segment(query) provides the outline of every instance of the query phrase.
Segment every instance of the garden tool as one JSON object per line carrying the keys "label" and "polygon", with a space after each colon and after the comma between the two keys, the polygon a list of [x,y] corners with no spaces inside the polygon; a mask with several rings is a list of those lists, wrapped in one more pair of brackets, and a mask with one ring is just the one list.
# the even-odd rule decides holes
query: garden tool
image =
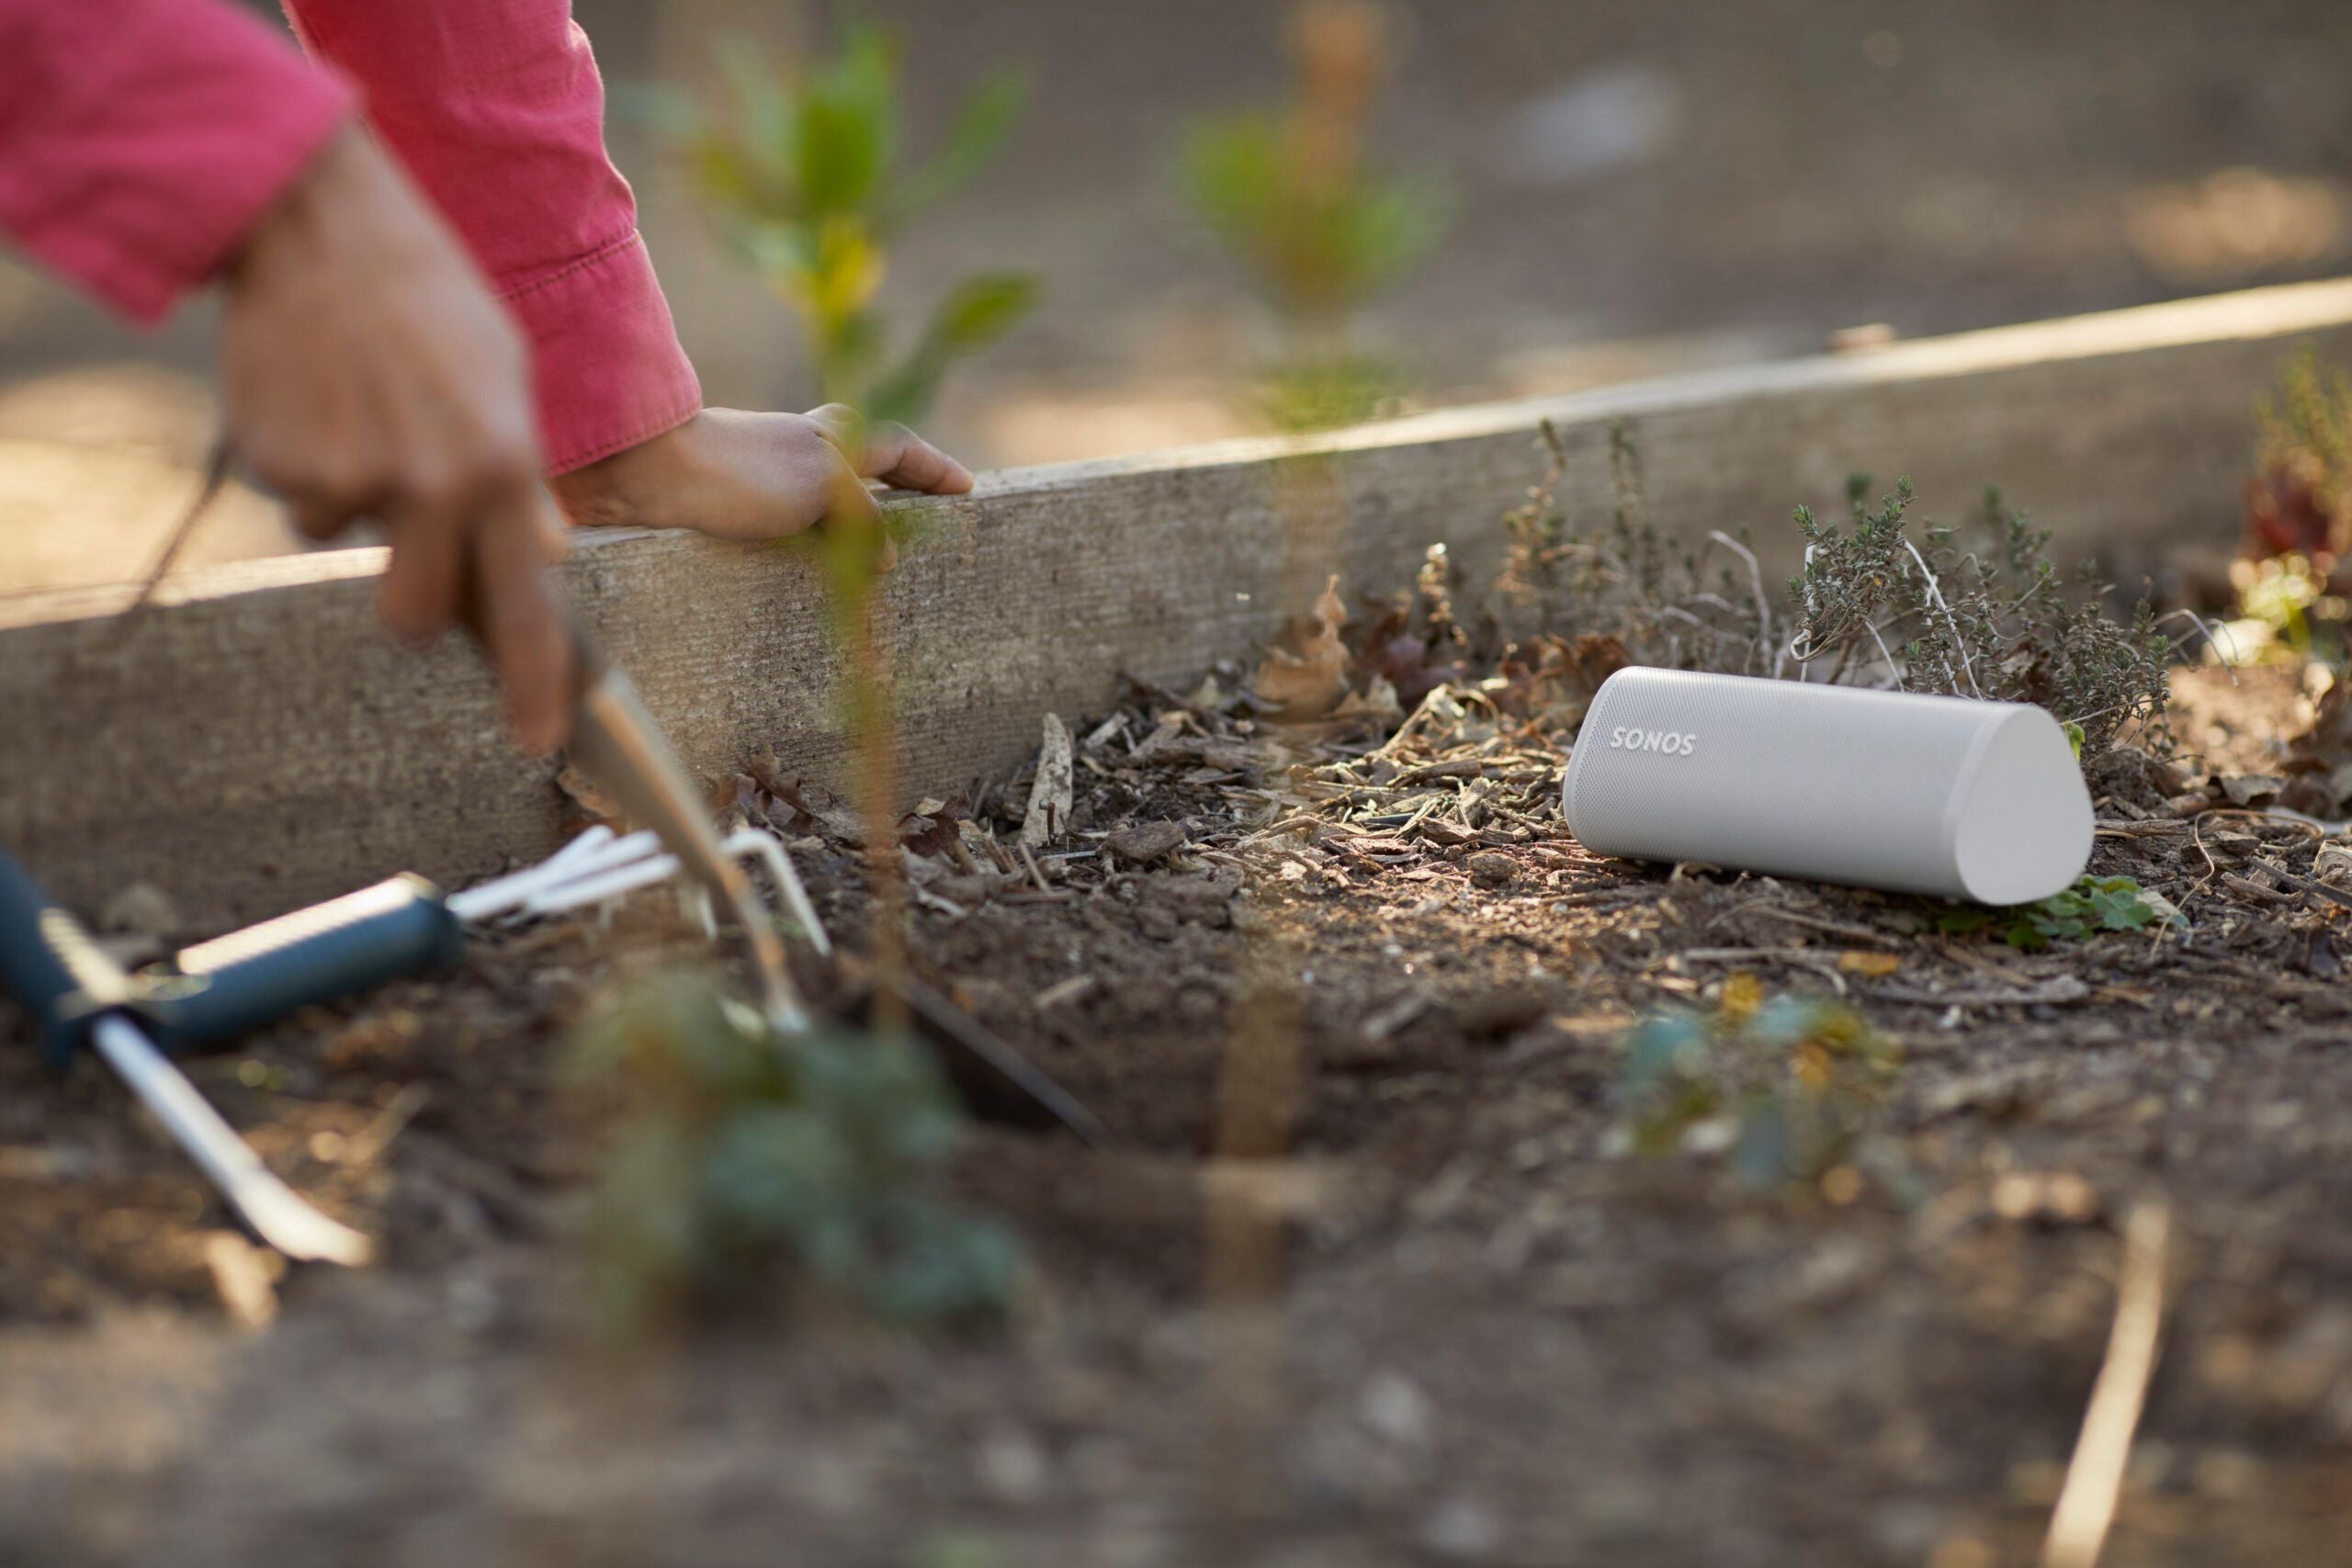
{"label": "garden tool", "polygon": [[[303,1006],[329,1002],[391,981],[452,967],[460,956],[467,930],[587,908],[677,875],[682,865],[650,829],[622,836],[600,825],[586,830],[546,862],[461,892],[447,895],[425,878],[404,874],[349,895],[183,950],[168,962],[135,976],[142,1021],[152,1042],[170,1055],[187,1055],[218,1046],[276,1022]],[[823,953],[831,950],[789,860],[773,835],[746,828],[719,846],[730,863],[754,856],[765,865],[787,906]],[[779,1027],[805,1030],[809,1021],[797,997],[789,997]]]}
{"label": "garden tool", "polygon": [[[170,964],[139,976],[141,1016],[156,1043],[175,1055],[206,1049],[272,1023],[298,1010],[455,964],[467,929],[581,909],[668,879],[682,866],[650,830],[620,837],[601,825],[584,831],[548,861],[464,891],[446,895],[424,878],[404,874],[353,894],[184,950]],[[950,1080],[975,1115],[1035,1128],[1061,1127],[1092,1145],[1110,1141],[1102,1123],[1051,1078],[938,992],[909,977],[892,985],[919,1033],[935,1048]],[[765,865],[786,905],[819,953],[831,957],[834,950],[787,856],[774,835],[746,827],[719,844],[731,866],[754,857]],[[810,1022],[796,999],[782,1029],[804,1032]],[[853,1011],[871,1010],[870,993]]]}
{"label": "garden tool", "polygon": [[279,1180],[152,1043],[140,1021],[149,987],[124,972],[13,858],[0,851],[0,982],[23,1003],[44,1035],[51,1058],[62,1062],[79,1043],[89,1043],[212,1182],[233,1210],[262,1241],[292,1258],[356,1266],[368,1260],[369,1238],[322,1215]]}
{"label": "garden tool", "polygon": [[[575,765],[613,795],[628,815],[656,833],[683,867],[739,922],[754,962],[764,1011],[779,1028],[798,1027],[807,1018],[788,973],[782,941],[763,916],[743,869],[723,852],[697,792],[631,682],[576,618],[566,617],[574,680],[568,750]],[[142,609],[223,487],[236,458],[234,445],[224,432],[213,443],[201,487],[166,540],[128,613]],[[468,589],[463,618],[478,645],[487,647],[478,592]]]}
{"label": "garden tool", "polygon": [[[611,795],[628,815],[653,831],[679,863],[738,921],[758,973],[763,1008],[773,1024],[786,1031],[806,1027],[806,1012],[789,975],[783,941],[764,914],[740,863],[724,852],[700,792],[695,787],[626,674],[608,660],[596,642],[574,620],[570,626],[576,687],[568,751],[575,764]],[[798,888],[786,862],[780,881],[789,889]],[[811,915],[803,915],[813,933],[819,931]]]}

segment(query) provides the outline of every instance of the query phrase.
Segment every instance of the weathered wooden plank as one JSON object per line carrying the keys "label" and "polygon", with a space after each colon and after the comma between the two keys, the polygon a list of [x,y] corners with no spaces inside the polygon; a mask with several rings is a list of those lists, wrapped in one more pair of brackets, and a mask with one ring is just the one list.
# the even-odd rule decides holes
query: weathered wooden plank
{"label": "weathered wooden plank", "polygon": [[[1176,682],[1262,637],[1338,570],[1354,588],[1402,586],[1429,543],[1445,540],[1475,581],[1498,565],[1500,515],[1541,473],[1535,423],[1554,420],[1577,459],[1565,499],[1587,516],[1605,516],[1607,431],[1622,420],[1637,434],[1658,515],[1687,533],[1748,525],[1779,538],[1792,502],[1833,505],[1850,468],[1914,476],[1933,512],[1959,513],[1989,478],[2082,547],[2136,538],[2229,537],[2250,441],[2248,403],[2297,339],[2352,354],[2352,282],[2274,289],[1545,400],[1449,411],[1311,441],[1261,441],[991,475],[971,498],[899,503],[923,529],[888,591],[888,637],[897,651],[907,787],[943,790],[1019,762],[1048,708],[1074,716],[1106,705],[1120,671]],[[502,740],[490,682],[463,647],[405,654],[375,631],[371,604],[381,552],[359,550],[204,569],[173,581],[158,608],[120,617],[121,591],[85,591],[0,604],[0,835],[71,900],[89,907],[134,878],[154,882],[206,925],[249,919],[402,868],[458,878],[550,849],[561,809],[548,764],[521,760]],[[636,679],[691,765],[715,775],[769,746],[805,775],[838,782],[844,761],[829,696],[835,671],[812,572],[788,553],[638,533],[585,538],[564,571],[571,596]]]}

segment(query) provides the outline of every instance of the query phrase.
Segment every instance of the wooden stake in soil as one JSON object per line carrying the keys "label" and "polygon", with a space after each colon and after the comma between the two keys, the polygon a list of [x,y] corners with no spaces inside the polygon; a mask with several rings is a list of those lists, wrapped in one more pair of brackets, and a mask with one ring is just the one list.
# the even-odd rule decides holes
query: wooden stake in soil
{"label": "wooden stake in soil", "polygon": [[1202,1173],[1205,1215],[1204,1290],[1208,1311],[1210,1421],[1214,1438],[1208,1470],[1218,1525],[1234,1529],[1263,1517],[1268,1507],[1266,1450],[1279,1416],[1285,1219],[1280,1204],[1261,1201],[1257,1178],[1289,1153],[1300,1098],[1299,1003],[1295,978],[1299,955],[1292,942],[1268,938],[1272,952],[1254,954],[1253,977],[1238,993],[1219,1087],[1213,1158]]}
{"label": "wooden stake in soil", "polygon": [[[1280,928],[1262,929],[1236,992],[1219,1085],[1212,1164],[1204,1173],[1206,1229],[1204,1285],[1209,1320],[1209,1402],[1215,1448],[1208,1467],[1217,1524],[1233,1532],[1263,1517],[1271,1502],[1269,1450],[1281,1410],[1285,1220],[1279,1204],[1261,1201],[1249,1164],[1281,1161],[1291,1153],[1306,1089],[1301,1044],[1303,951]],[[1344,558],[1347,512],[1337,472],[1326,458],[1306,457],[1279,469],[1279,512],[1284,540],[1282,577],[1290,589],[1284,602],[1304,603],[1329,581],[1328,563]]]}
{"label": "wooden stake in soil", "polygon": [[2170,1223],[2169,1210],[2158,1201],[2136,1207],[2126,1223],[2116,1312],[2105,1359],[2096,1382],[2041,1554],[2042,1568],[2094,1568],[2112,1523],[2131,1448],[2157,1354]]}

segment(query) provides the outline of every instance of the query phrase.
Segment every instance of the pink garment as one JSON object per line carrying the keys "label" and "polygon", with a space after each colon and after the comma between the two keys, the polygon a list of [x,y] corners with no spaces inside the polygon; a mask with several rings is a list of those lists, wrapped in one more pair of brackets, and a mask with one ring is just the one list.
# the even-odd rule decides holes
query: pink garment
{"label": "pink garment", "polygon": [[299,32],[329,71],[304,62],[266,27],[220,0],[0,0],[0,227],[30,254],[134,318],[152,321],[218,273],[247,231],[358,102],[368,121],[453,223],[534,343],[541,431],[551,473],[573,468],[680,424],[700,407],[700,390],[636,229],[633,196],[603,151],[603,91],[586,38],[571,19],[569,0],[288,0]]}

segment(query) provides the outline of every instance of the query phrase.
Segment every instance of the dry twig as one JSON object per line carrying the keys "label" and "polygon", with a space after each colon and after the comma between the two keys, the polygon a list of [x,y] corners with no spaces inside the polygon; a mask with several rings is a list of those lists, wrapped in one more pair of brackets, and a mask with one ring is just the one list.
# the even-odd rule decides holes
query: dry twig
{"label": "dry twig", "polygon": [[2115,1316],[2104,1362],[2095,1383],[2076,1446],[2052,1517],[2041,1556],[2042,1568],[2095,1568],[2113,1519],[2130,1451],[2157,1356],[2165,1263],[2170,1232],[2169,1210],[2159,1201],[2139,1205],[2127,1219]]}

